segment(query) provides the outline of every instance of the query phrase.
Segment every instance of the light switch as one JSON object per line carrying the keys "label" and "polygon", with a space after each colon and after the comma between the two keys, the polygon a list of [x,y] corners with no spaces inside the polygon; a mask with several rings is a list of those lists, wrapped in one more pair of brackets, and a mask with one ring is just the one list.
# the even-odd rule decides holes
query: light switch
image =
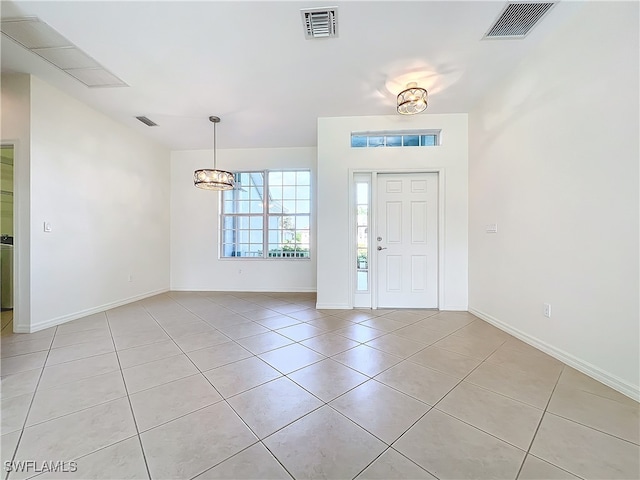
{"label": "light switch", "polygon": [[487,224],[485,227],[486,234],[487,233],[497,233],[497,224]]}
{"label": "light switch", "polygon": [[44,232],[50,233],[51,231],[52,233],[52,227],[50,223],[48,222],[44,222]]}

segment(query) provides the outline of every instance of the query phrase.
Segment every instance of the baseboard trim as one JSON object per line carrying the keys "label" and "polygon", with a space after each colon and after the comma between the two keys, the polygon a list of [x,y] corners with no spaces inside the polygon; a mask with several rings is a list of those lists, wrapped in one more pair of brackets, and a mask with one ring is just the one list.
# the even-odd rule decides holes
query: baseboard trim
{"label": "baseboard trim", "polygon": [[261,293],[316,293],[318,289],[311,287],[305,288],[295,287],[275,290],[266,288],[267,289],[221,289],[199,288],[173,287],[169,291],[184,292],[219,292],[232,293],[236,292]]}
{"label": "baseboard trim", "polygon": [[20,328],[16,328],[15,333],[34,333],[41,330],[55,326],[90,315],[103,312],[107,310],[121,306],[153,296],[168,292],[170,289],[161,289],[129,297],[125,299],[105,304],[81,311],[51,319],[32,325],[28,329]]}
{"label": "baseboard trim", "polygon": [[640,402],[640,387],[632,384],[610,373],[603,370],[598,367],[575,356],[527,334],[511,326],[496,318],[481,311],[469,308],[469,312],[530,345],[544,352],[590,377],[612,388],[636,401]]}
{"label": "baseboard trim", "polygon": [[[349,304],[325,304],[317,303],[315,309],[325,309],[329,310],[334,309],[350,309],[361,308],[368,309],[371,307],[355,307]],[[439,309],[439,311],[467,312],[468,310],[466,306],[457,306],[447,306],[442,309]]]}
{"label": "baseboard trim", "polygon": [[469,311],[467,306],[447,305],[440,309],[442,311],[460,311],[465,312]]}
{"label": "baseboard trim", "polygon": [[324,309],[328,310],[337,309],[350,310],[354,307],[348,304],[330,304],[316,303],[316,309]]}

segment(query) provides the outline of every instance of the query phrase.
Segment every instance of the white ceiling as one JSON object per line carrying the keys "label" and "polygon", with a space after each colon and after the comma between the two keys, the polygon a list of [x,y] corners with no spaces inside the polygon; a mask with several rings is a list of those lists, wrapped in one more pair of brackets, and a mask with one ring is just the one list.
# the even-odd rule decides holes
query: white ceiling
{"label": "white ceiling", "polygon": [[[484,34],[503,10],[506,1],[435,1],[387,2],[373,1],[235,2],[207,1],[36,1],[15,2],[1,1],[1,17],[37,16],[128,84],[121,88],[89,88],[1,35],[2,71],[31,73],[71,95],[174,150],[210,148],[212,143],[209,115],[221,116],[217,140],[219,148],[241,148],[315,146],[317,117],[395,114],[395,95],[412,79],[429,90],[429,107],[424,114],[469,112],[487,89],[501,80],[528,52],[581,7],[581,2],[561,2],[522,40],[481,40]],[[299,9],[338,5],[339,38],[306,41]],[[148,128],[133,117],[144,114],[160,126]]]}

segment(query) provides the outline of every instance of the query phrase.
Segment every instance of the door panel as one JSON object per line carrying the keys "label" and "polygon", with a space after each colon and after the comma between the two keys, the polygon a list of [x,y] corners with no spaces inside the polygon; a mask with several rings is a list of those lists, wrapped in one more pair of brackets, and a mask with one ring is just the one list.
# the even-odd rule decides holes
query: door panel
{"label": "door panel", "polygon": [[412,180],[411,183],[411,190],[413,193],[417,193],[426,192],[427,190],[427,182],[424,180]]}
{"label": "door panel", "polygon": [[427,202],[411,202],[411,240],[412,244],[427,244]]}
{"label": "door panel", "polygon": [[426,174],[378,174],[377,228],[377,243],[375,252],[378,256],[377,269],[377,303],[379,308],[437,308],[438,248],[438,204],[438,173]]}
{"label": "door panel", "polygon": [[402,287],[402,257],[398,255],[386,255],[386,283],[385,287],[388,292],[400,292]]}
{"label": "door panel", "polygon": [[401,193],[403,185],[401,181],[390,180],[386,182],[386,189],[387,193]]}
{"label": "door panel", "polygon": [[387,215],[386,236],[388,244],[399,244],[402,240],[402,202],[387,202],[386,207]]}
{"label": "door panel", "polygon": [[425,292],[427,284],[426,275],[428,264],[426,256],[415,255],[411,257],[411,270],[412,274],[411,281],[411,292]]}

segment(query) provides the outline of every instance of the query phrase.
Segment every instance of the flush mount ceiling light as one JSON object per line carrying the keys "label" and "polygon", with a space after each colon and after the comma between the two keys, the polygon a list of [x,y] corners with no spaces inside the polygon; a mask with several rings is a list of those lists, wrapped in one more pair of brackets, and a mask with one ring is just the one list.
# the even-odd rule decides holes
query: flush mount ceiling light
{"label": "flush mount ceiling light", "polygon": [[214,125],[213,130],[213,169],[199,169],[194,172],[194,185],[199,188],[207,190],[230,190],[234,188],[235,184],[233,173],[227,171],[216,169],[216,124],[220,122],[220,118],[216,116],[210,116],[209,119]]}
{"label": "flush mount ceiling light", "polygon": [[423,112],[428,107],[427,98],[427,91],[423,88],[418,87],[415,82],[407,83],[407,88],[398,94],[397,99],[397,112],[404,115],[411,115]]}

